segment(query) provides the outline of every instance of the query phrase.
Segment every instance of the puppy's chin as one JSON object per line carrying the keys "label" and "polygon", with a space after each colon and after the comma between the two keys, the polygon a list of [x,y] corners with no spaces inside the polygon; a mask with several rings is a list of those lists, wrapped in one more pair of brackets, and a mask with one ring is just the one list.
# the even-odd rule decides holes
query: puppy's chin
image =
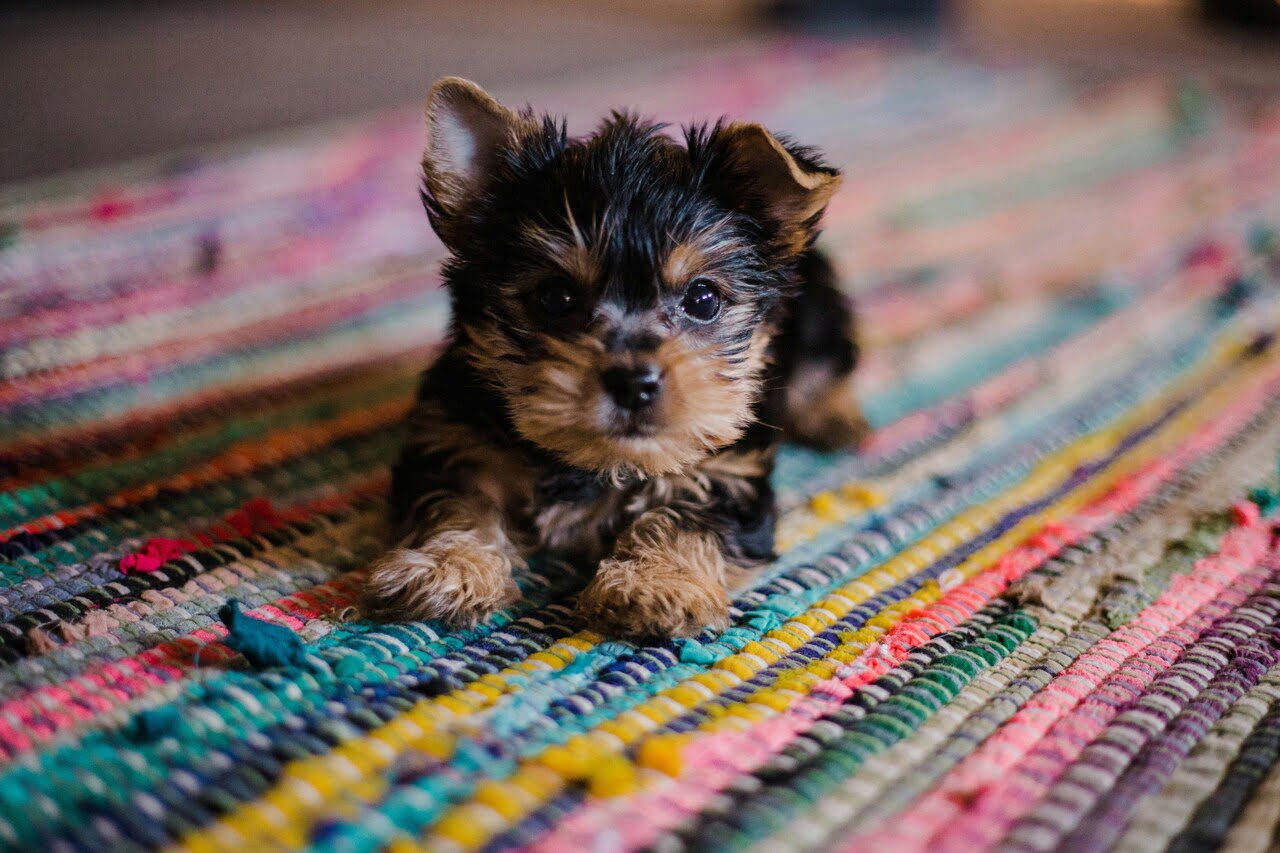
{"label": "puppy's chin", "polygon": [[557,427],[535,418],[521,417],[518,408],[515,420],[517,428],[525,438],[556,455],[570,465],[595,472],[607,479],[618,481],[634,477],[644,478],[678,473],[695,464],[715,450],[733,442],[743,434],[748,416],[746,411],[730,425],[717,417],[719,430],[713,434],[694,428],[693,432],[650,421],[636,424],[614,423],[599,426],[588,423],[588,418],[581,417],[572,423],[562,423]]}
{"label": "puppy's chin", "polygon": [[753,420],[768,337],[763,331],[754,336],[746,355],[729,362],[712,350],[695,348],[681,339],[668,340],[657,350],[656,359],[665,378],[658,404],[641,422],[632,423],[607,397],[600,381],[602,343],[585,338],[570,342],[548,341],[549,356],[531,361],[522,359],[520,353],[502,334],[487,335],[484,346],[473,347],[470,357],[502,393],[515,428],[522,437],[577,468],[593,471],[617,482],[634,476],[649,477],[682,472],[711,453],[738,440]]}

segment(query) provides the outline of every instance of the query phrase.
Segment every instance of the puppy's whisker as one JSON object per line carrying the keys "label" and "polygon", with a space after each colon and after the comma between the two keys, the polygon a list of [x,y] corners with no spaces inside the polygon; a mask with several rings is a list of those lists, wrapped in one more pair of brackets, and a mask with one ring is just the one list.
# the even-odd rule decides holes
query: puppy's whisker
{"label": "puppy's whisker", "polygon": [[371,569],[367,601],[378,612],[472,624],[519,595],[510,574],[534,549],[547,548],[569,562],[601,566],[577,605],[594,625],[621,636],[669,636],[725,624],[730,578],[770,557],[773,498],[767,484],[779,429],[815,444],[834,444],[855,433],[861,420],[846,390],[853,359],[852,319],[823,256],[811,250],[819,215],[840,179],[813,151],[779,140],[759,125],[727,122],[686,130],[683,143],[638,117],[617,113],[586,139],[569,139],[561,123],[506,109],[473,84],[452,78],[439,82],[429,98],[423,193],[430,221],[451,253],[443,272],[455,312],[454,335],[424,378],[391,491],[403,543]]}
{"label": "puppy's whisker", "polygon": [[574,238],[575,244],[578,248],[585,251],[587,249],[587,245],[582,233],[579,229],[574,217],[567,191],[563,195],[564,206],[570,231]]}

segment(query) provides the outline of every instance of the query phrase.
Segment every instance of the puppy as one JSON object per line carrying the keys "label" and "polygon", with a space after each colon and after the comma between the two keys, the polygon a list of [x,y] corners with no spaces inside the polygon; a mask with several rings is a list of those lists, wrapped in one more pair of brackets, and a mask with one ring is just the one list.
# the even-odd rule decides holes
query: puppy
{"label": "puppy", "polygon": [[849,382],[857,360],[852,316],[827,260],[812,247],[820,217],[841,179],[817,154],[747,122],[689,127],[678,142],[659,125],[616,112],[586,139],[570,139],[563,122],[505,108],[472,82],[450,77],[437,83],[428,97],[422,197],[431,224],[451,253],[443,268],[453,313],[447,346],[423,377],[402,457],[394,468],[391,501],[400,544],[372,567],[366,590],[366,610],[376,615],[472,624],[520,597],[511,573],[529,553],[541,549],[597,569],[576,606],[589,625],[615,637],[664,638],[727,625],[730,590],[774,555],[775,501],[769,479],[777,445],[784,436],[822,449],[852,445],[866,429]]}

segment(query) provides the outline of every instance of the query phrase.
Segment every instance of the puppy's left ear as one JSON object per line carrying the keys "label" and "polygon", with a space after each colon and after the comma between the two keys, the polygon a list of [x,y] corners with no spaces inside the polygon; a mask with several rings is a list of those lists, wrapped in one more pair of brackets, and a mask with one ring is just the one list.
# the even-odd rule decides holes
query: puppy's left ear
{"label": "puppy's left ear", "polygon": [[516,142],[528,119],[502,105],[477,84],[459,77],[445,77],[432,87],[426,103],[427,142],[422,164],[427,206],[433,226],[447,245],[455,236],[457,219],[461,211],[482,193],[505,149]]}
{"label": "puppy's left ear", "polygon": [[816,233],[818,220],[841,183],[840,172],[817,161],[813,155],[801,148],[786,145],[763,126],[756,123],[733,123],[724,128],[721,133],[734,172],[746,179],[768,216],[779,225],[781,237],[790,249],[798,252],[807,247]]}

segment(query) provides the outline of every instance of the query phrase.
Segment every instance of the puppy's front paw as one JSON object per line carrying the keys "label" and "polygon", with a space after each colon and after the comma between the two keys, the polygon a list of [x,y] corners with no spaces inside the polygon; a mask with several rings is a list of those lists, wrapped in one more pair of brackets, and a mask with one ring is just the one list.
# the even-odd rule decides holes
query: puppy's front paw
{"label": "puppy's front paw", "polygon": [[870,427],[856,399],[843,388],[833,388],[827,393],[819,397],[803,415],[795,419],[794,438],[802,443],[820,450],[838,450],[856,447],[870,434]]}
{"label": "puppy's front paw", "polygon": [[693,635],[705,627],[723,628],[728,626],[729,597],[722,582],[705,572],[689,570],[659,556],[608,560],[602,563],[596,575],[579,596],[577,610],[592,628],[611,636],[642,640],[650,640]]}
{"label": "puppy's front paw", "polygon": [[363,608],[366,613],[385,618],[411,619],[441,619],[456,625],[474,625],[495,611],[518,601],[520,593],[511,576],[512,560],[503,547],[469,531],[446,531],[419,548],[398,548],[386,554],[372,567],[363,596]]}
{"label": "puppy's front paw", "polygon": [[814,381],[804,386],[790,389],[788,395],[789,434],[792,439],[815,449],[829,451],[853,448],[861,444],[871,431],[870,427],[863,413],[853,386],[852,375],[839,379],[827,379],[823,382]]}

